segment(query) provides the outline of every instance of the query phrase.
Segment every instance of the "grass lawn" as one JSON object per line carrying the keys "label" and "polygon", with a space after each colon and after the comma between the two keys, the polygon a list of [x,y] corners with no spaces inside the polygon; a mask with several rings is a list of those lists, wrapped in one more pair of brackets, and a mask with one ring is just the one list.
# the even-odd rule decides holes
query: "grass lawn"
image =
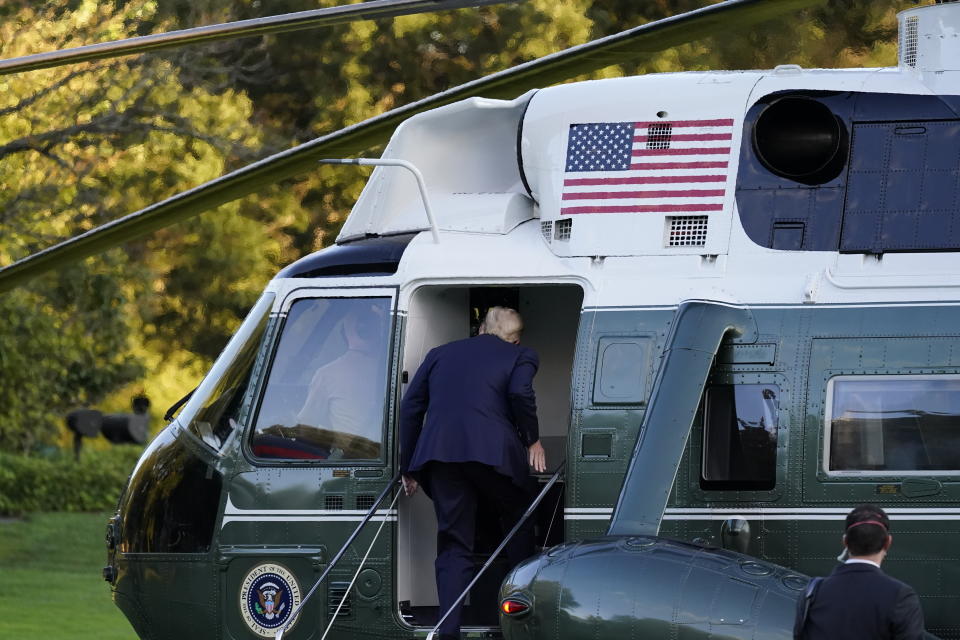
{"label": "grass lawn", "polygon": [[101,578],[101,570],[106,562],[104,532],[108,515],[104,513],[38,513],[19,521],[0,521],[0,612],[0,638],[51,640],[136,640],[136,636],[126,619],[112,601],[108,584]]}

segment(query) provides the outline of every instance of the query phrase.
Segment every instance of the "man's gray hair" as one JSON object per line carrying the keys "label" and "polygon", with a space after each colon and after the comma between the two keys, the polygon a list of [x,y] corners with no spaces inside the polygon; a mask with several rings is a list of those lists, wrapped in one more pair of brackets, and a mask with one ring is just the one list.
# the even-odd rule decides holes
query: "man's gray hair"
{"label": "man's gray hair", "polygon": [[523,321],[521,315],[515,310],[511,308],[498,306],[494,306],[489,309],[481,326],[482,333],[491,334],[496,336],[508,342],[514,342],[518,341],[523,330]]}

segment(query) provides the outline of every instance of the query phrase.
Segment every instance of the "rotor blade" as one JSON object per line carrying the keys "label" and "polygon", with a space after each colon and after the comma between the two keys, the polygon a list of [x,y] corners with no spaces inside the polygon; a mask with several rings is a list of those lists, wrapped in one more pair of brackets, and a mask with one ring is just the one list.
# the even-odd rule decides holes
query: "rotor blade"
{"label": "rotor blade", "polygon": [[242,37],[309,29],[360,20],[369,20],[425,12],[431,12],[503,3],[516,3],[524,0],[372,0],[367,2],[205,26],[102,43],[14,58],[0,61],[0,75],[4,75],[88,61],[141,53],[161,49]]}
{"label": "rotor blade", "polygon": [[8,290],[22,282],[53,268],[100,252],[252,193],[261,187],[315,168],[317,159],[352,155],[386,141],[397,125],[414,114],[474,96],[514,98],[528,90],[606,67],[716,33],[745,28],[783,13],[821,3],[827,0],[729,0],[705,8],[648,24],[582,45],[576,46],[450,89],[427,98],[404,106],[266,158],[20,260],[0,270],[0,292]]}

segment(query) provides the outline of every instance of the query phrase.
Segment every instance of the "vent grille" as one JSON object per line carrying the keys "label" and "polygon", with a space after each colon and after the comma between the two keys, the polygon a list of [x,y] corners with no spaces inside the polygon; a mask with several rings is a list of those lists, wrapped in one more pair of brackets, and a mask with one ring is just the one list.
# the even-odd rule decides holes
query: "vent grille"
{"label": "vent grille", "polygon": [[363,510],[368,510],[374,505],[375,497],[372,495],[365,494],[356,496],[356,502],[355,500],[356,509]]}
{"label": "vent grille", "polygon": [[564,219],[556,221],[555,226],[555,232],[554,236],[556,240],[570,240],[572,233],[572,229],[573,219]]}
{"label": "vent grille", "polygon": [[670,247],[704,247],[706,243],[708,224],[708,216],[667,216],[665,246]]}
{"label": "vent grille", "polygon": [[672,135],[672,124],[666,123],[648,124],[646,149],[666,149],[670,148]]}
{"label": "vent grille", "polygon": [[541,221],[541,232],[543,237],[548,243],[551,241],[553,234],[553,221]]}
{"label": "vent grille", "polygon": [[900,35],[899,49],[900,51],[900,58],[903,65],[915,68],[917,63],[919,18],[916,16],[911,16],[906,18],[903,29]]}
{"label": "vent grille", "polygon": [[[333,582],[329,584],[328,595],[328,617],[332,617],[335,613],[340,603],[350,584],[349,582]],[[338,615],[338,619],[348,618],[352,617],[352,596],[348,595]]]}
{"label": "vent grille", "polygon": [[344,507],[344,497],[339,495],[329,495],[325,497],[324,503],[325,505],[325,509],[330,510],[342,510]]}

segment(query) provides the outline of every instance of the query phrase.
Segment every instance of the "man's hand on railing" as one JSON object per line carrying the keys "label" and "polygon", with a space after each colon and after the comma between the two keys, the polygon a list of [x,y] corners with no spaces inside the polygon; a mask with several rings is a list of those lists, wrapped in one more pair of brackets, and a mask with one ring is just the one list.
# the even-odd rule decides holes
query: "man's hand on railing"
{"label": "man's hand on railing", "polygon": [[417,481],[413,477],[406,475],[402,475],[402,482],[405,494],[408,497],[413,495],[417,492],[419,485]]}
{"label": "man's hand on railing", "polygon": [[540,441],[539,440],[528,447],[529,465],[538,473],[543,473],[546,469],[545,451]]}

